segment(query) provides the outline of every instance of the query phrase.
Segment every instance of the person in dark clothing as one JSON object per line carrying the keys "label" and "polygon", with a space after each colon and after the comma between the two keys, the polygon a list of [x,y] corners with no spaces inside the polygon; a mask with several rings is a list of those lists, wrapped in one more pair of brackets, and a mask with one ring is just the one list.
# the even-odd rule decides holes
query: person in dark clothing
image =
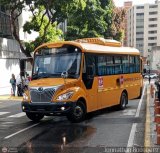
{"label": "person in dark clothing", "polygon": [[11,88],[12,92],[12,95],[15,96],[16,86],[16,81],[15,76],[16,75],[12,74],[10,81],[12,89]]}
{"label": "person in dark clothing", "polygon": [[160,79],[156,81],[155,82],[156,87],[157,89],[156,96],[160,101]]}
{"label": "person in dark clothing", "polygon": [[148,79],[149,83],[150,84],[151,79],[150,75]]}

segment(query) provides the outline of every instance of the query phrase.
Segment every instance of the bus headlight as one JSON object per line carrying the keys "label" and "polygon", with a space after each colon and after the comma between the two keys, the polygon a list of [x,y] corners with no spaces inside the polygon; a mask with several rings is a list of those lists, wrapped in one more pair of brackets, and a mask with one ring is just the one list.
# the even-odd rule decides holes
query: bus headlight
{"label": "bus headlight", "polygon": [[59,101],[63,100],[67,100],[71,98],[74,92],[72,91],[65,93],[57,97],[58,102]]}
{"label": "bus headlight", "polygon": [[28,100],[29,99],[27,95],[24,93],[23,95],[23,99],[26,100]]}

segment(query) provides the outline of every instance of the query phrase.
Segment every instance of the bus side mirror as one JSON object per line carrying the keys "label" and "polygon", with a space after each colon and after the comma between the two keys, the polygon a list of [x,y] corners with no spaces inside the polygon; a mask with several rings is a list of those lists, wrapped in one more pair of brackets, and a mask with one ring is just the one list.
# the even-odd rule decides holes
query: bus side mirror
{"label": "bus side mirror", "polygon": [[89,79],[93,79],[94,77],[94,71],[93,66],[87,66],[87,72],[86,70],[87,74],[87,78]]}
{"label": "bus side mirror", "polygon": [[65,79],[68,77],[68,72],[64,71],[66,72],[62,72],[61,75],[61,77]]}

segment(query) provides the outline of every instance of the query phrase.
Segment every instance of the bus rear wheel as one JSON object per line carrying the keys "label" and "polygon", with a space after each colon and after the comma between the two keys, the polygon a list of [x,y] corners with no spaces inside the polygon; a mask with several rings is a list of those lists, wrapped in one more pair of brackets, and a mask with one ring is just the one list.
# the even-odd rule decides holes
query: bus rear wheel
{"label": "bus rear wheel", "polygon": [[44,116],[44,114],[36,113],[34,113],[26,112],[27,117],[31,120],[35,122],[39,122]]}
{"label": "bus rear wheel", "polygon": [[121,95],[119,107],[120,110],[124,110],[125,109],[127,104],[128,104],[128,97],[126,93],[124,91]]}
{"label": "bus rear wheel", "polygon": [[79,101],[78,101],[72,110],[67,116],[68,120],[74,123],[77,123],[83,121],[85,119],[86,111],[86,107],[83,102]]}

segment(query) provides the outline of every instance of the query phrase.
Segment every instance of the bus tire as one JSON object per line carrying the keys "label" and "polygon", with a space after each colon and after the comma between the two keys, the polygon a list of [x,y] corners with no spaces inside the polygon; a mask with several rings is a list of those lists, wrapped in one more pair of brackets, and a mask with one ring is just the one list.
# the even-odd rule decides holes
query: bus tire
{"label": "bus tire", "polygon": [[44,114],[36,113],[34,113],[26,112],[27,117],[31,120],[35,122],[39,122],[44,116]]}
{"label": "bus tire", "polygon": [[120,100],[120,102],[119,106],[118,106],[120,110],[124,110],[125,109],[127,104],[128,104],[128,97],[126,93],[124,92],[122,92]]}
{"label": "bus tire", "polygon": [[74,107],[71,111],[67,116],[68,120],[74,123],[76,123],[80,122],[84,120],[86,115],[86,108],[85,104],[81,101],[77,101],[76,105]]}

